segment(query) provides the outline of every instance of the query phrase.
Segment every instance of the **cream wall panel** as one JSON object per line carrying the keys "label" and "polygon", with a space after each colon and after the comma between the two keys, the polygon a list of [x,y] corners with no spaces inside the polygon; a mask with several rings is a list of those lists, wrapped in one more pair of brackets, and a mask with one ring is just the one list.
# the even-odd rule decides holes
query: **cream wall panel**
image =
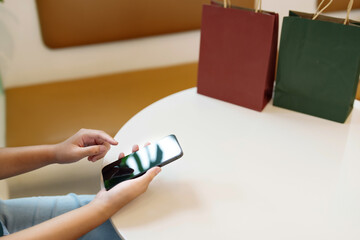
{"label": "cream wall panel", "polygon": [[[70,79],[142,69],[165,66],[197,61],[199,50],[200,32],[196,31],[122,41],[96,45],[55,50],[48,49],[42,42],[36,10],[35,1],[25,0],[12,0],[0,5],[0,34],[1,38],[0,49],[0,68],[2,73],[5,88]],[[263,10],[274,11],[280,13],[280,25],[283,17],[288,14],[289,9],[308,12],[314,12],[316,7],[315,0],[263,0]],[[360,19],[360,10],[351,12],[351,19]],[[334,15],[344,16],[343,12]]]}
{"label": "cream wall panel", "polygon": [[[0,35],[8,40],[11,54],[8,54],[0,63],[0,69],[2,69],[4,85],[5,88],[62,80],[119,72],[163,66],[167,66],[196,61],[198,58],[200,36],[199,31],[193,31],[162,36],[158,36],[96,45],[55,50],[48,49],[42,42],[36,10],[35,2],[27,0],[12,0],[0,5],[0,11],[7,13],[0,17],[0,22],[4,24],[4,28],[0,28]],[[9,51],[9,47],[2,47],[1,51]]]}

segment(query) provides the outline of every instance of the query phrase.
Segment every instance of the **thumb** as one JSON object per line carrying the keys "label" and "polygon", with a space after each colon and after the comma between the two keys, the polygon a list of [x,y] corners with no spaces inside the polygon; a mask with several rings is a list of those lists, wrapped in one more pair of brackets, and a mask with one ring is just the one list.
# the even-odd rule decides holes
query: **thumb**
{"label": "thumb", "polygon": [[142,178],[145,180],[143,181],[150,182],[151,182],[156,175],[158,175],[158,174],[161,170],[161,168],[159,167],[154,167],[152,168],[146,172]]}
{"label": "thumb", "polygon": [[96,155],[100,154],[106,151],[107,150],[106,146],[102,145],[92,145],[94,146],[89,146],[80,148],[80,153],[82,157],[82,158]]}

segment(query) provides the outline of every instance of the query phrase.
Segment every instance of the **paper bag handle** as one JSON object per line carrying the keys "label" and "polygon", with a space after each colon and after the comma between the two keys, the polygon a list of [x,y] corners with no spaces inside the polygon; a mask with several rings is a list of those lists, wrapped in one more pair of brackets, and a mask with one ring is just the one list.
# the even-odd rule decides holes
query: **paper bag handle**
{"label": "paper bag handle", "polygon": [[347,14],[345,19],[344,24],[345,25],[349,23],[349,18],[350,12],[352,8],[354,0],[350,0],[347,8]]}
{"label": "paper bag handle", "polygon": [[258,13],[256,12],[261,12],[262,10],[262,6],[261,8],[262,2],[262,0],[258,0],[255,6],[255,12]]}
{"label": "paper bag handle", "polygon": [[[255,5],[255,12],[258,13],[256,12],[261,12],[262,10],[262,0],[258,0],[256,4]],[[231,0],[223,0],[223,4],[224,8],[229,8],[227,7],[231,8]]]}
{"label": "paper bag handle", "polygon": [[224,7],[225,8],[231,7],[231,0],[223,0],[224,4],[223,3]]}
{"label": "paper bag handle", "polygon": [[[319,11],[319,10],[321,6],[325,0],[322,0],[317,9],[315,15],[314,13],[314,17],[311,19],[314,20],[333,2],[333,0],[330,0],[328,4],[325,6]],[[350,0],[348,4],[346,17],[344,21],[344,25],[348,24],[349,22],[349,18],[350,12],[352,8],[354,0]]]}
{"label": "paper bag handle", "polygon": [[311,19],[314,20],[333,2],[333,0],[330,0],[327,5],[326,5],[320,10],[321,5],[323,4],[325,0],[322,0],[318,6],[318,7],[315,13],[313,18]]}
{"label": "paper bag handle", "polygon": [[[262,0],[258,0],[255,6],[255,10],[256,14],[257,12],[261,12],[262,10]],[[224,8],[232,7],[231,6],[231,0],[223,0],[223,4]]]}

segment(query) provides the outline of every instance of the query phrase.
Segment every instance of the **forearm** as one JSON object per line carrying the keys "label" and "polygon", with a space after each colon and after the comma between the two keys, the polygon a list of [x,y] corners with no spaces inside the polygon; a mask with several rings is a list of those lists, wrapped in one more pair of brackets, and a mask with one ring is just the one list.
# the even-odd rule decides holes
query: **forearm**
{"label": "forearm", "polygon": [[39,146],[20,147],[10,148],[0,148],[0,165],[2,166],[0,169],[0,179],[2,179],[10,177],[34,170],[55,162],[55,145],[41,145]]}
{"label": "forearm", "polygon": [[108,191],[102,190],[100,191],[92,202],[82,207],[35,226],[4,237],[4,240],[19,239],[29,240],[34,239],[38,240],[59,239],[77,239],[99,226],[124,206],[131,201],[146,191],[149,184],[157,174],[161,171],[161,167],[154,167],[148,171],[142,176],[135,179],[124,181]]}
{"label": "forearm", "polygon": [[71,239],[77,239],[99,226],[107,220],[110,216],[106,214],[101,205],[94,202],[89,203],[89,204],[77,209],[64,214],[52,219],[32,227],[7,236],[3,238],[4,240],[19,239],[29,240],[31,239],[42,240],[46,240],[50,239],[55,240],[60,239],[64,240]]}
{"label": "forearm", "polygon": [[0,148],[0,179],[6,178],[30,171],[52,163],[62,163],[60,164],[72,163],[86,157],[91,161],[96,161],[102,158],[110,148],[110,144],[115,145],[118,143],[114,139],[104,132],[98,130],[82,129],[74,135],[61,143],[54,145],[46,145],[26,147],[10,148]]}

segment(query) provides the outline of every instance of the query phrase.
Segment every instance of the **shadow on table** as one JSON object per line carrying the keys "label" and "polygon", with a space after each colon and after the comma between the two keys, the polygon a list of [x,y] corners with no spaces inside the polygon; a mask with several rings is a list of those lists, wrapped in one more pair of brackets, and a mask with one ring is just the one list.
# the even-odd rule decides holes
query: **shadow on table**
{"label": "shadow on table", "polygon": [[201,204],[191,183],[158,181],[156,184],[151,185],[146,193],[123,208],[112,218],[114,224],[120,231],[123,229],[130,229],[133,227],[139,227],[159,221],[161,221],[165,218],[188,211],[201,208]]}

